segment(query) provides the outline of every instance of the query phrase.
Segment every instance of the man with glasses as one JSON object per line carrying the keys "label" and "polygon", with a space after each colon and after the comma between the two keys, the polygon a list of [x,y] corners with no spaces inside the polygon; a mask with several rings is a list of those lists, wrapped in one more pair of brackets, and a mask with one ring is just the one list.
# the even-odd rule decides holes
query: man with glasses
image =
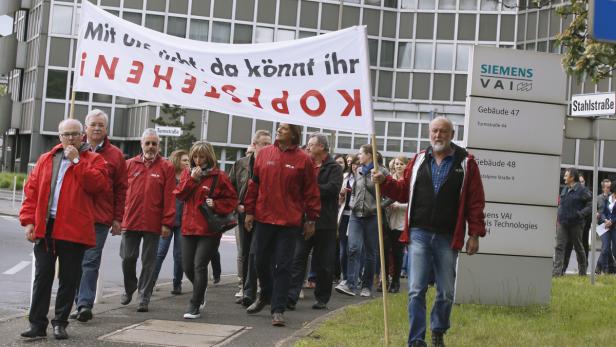
{"label": "man with glasses", "polygon": [[92,310],[96,294],[96,289],[103,248],[109,231],[113,236],[121,234],[121,222],[123,218],[127,184],[126,163],[122,151],[117,147],[110,143],[107,135],[108,115],[99,109],[94,109],[85,116],[86,134],[84,139],[90,146],[90,150],[99,154],[105,159],[111,190],[104,194],[100,194],[95,200],[94,214],[96,237],[96,247],[87,250],[84,255],[80,284],[78,290],[75,304],[77,309],[69,318],[83,322],[87,322],[93,317]]}
{"label": "man with glasses", "polygon": [[[120,251],[124,281],[125,292],[122,296],[121,305],[127,305],[131,302],[134,291],[138,290],[139,302],[136,312],[148,312],[148,306],[154,285],[153,275],[160,236],[169,237],[171,229],[175,221],[175,197],[172,192],[175,187],[175,169],[172,163],[159,155],[160,138],[154,129],[149,128],[144,131],[141,140],[142,153],[132,158],[127,161],[128,189],[126,196],[125,212],[122,224],[122,239]],[[139,248],[143,238],[143,245],[141,259],[142,267],[139,280],[136,276],[136,263],[139,256]]]}
{"label": "man with glasses", "polygon": [[265,130],[257,130],[253,137],[251,145],[253,151],[245,156],[237,160],[231,170],[229,176],[234,187],[238,193],[239,204],[237,208],[239,219],[238,230],[236,240],[238,247],[238,272],[241,276],[242,284],[238,299],[236,303],[241,304],[245,307],[249,306],[255,301],[257,289],[257,278],[255,260],[250,258],[250,251],[253,250],[252,256],[254,256],[254,250],[251,246],[252,240],[252,233],[244,228],[245,211],[243,203],[246,195],[249,179],[251,178],[255,159],[261,149],[271,144],[271,133]]}
{"label": "man with glasses", "polygon": [[47,315],[49,308],[57,258],[59,262],[59,285],[56,296],[55,316],[52,322],[54,337],[59,340],[68,338],[66,328],[79,280],[79,273],[85,249],[96,245],[94,223],[95,195],[106,194],[110,188],[104,159],[96,153],[89,151],[89,145],[82,142],[83,127],[79,121],[74,119],[66,119],[59,124],[60,143],[41,156],[30,175],[24,190],[25,198],[20,213],[20,221],[25,230],[26,239],[34,244],[34,253],[36,260],[32,299],[29,315],[30,329],[20,335],[26,339],[35,339],[44,338],[49,321]]}

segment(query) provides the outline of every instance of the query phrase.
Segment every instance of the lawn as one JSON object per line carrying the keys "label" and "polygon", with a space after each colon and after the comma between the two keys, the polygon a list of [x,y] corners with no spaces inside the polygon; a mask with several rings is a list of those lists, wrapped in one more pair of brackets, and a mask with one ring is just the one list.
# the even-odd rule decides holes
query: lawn
{"label": "lawn", "polygon": [[[556,346],[561,347],[572,346],[616,346],[616,276],[598,276],[596,284],[592,286],[589,278],[581,278],[577,276],[567,276],[553,280],[551,306],[511,307],[473,305],[467,304],[454,306],[452,316],[452,326],[445,337],[446,346]],[[347,308],[324,323],[308,336],[296,343],[294,347],[373,346],[384,346],[382,301],[380,297],[366,304]],[[390,346],[405,346],[408,333],[407,302],[407,294],[389,295],[389,324]],[[434,288],[428,291],[428,302],[430,307],[434,297]]]}

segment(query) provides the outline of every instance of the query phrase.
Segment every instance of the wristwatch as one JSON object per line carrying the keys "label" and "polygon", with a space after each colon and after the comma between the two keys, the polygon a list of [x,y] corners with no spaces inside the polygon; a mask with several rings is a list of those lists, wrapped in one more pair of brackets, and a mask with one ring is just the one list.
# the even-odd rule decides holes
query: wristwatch
{"label": "wristwatch", "polygon": [[73,159],[72,162],[74,164],[78,164],[80,160],[79,161],[79,157],[77,157]]}
{"label": "wristwatch", "polygon": [[305,224],[310,225],[312,225],[316,223],[315,221],[306,221]]}

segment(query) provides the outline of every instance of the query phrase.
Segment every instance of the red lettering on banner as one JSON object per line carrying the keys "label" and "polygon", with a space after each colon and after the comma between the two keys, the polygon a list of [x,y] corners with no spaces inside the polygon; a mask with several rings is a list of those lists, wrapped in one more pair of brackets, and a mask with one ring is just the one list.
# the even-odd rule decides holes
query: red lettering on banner
{"label": "red lettering on banner", "polygon": [[274,98],[271,103],[272,107],[276,112],[285,114],[289,114],[289,111],[287,101],[289,95],[288,91],[284,90],[281,92],[283,93],[283,97],[279,98]]}
{"label": "red lettering on banner", "polygon": [[260,103],[259,98],[261,91],[260,89],[256,88],[255,89],[253,96],[249,97],[248,96],[248,101],[252,103],[255,107],[263,109]]}
{"label": "red lettering on banner", "polygon": [[216,98],[215,99],[221,98],[220,97],[221,94],[217,92],[217,90],[213,85],[210,90],[204,94],[206,97]]}
{"label": "red lettering on banner", "polygon": [[347,103],[346,107],[340,115],[344,117],[349,116],[349,115],[354,108],[355,110],[355,116],[362,116],[361,101],[361,95],[359,89],[354,89],[353,92],[354,94],[352,98],[346,90],[338,90],[338,93],[344,98]]}
{"label": "red lettering on banner", "polygon": [[185,75],[189,77],[184,80],[185,86],[180,90],[185,93],[190,94],[194,91],[196,84],[197,79],[193,76],[188,74]]}
{"label": "red lettering on banner", "polygon": [[132,60],[132,65],[134,68],[129,71],[129,77],[127,78],[127,82],[137,84],[140,82],[144,68],[144,66],[142,62],[136,60]]}
{"label": "red lettering on banner", "polygon": [[232,101],[236,103],[240,103],[241,101],[242,100],[233,94],[233,93],[236,89],[236,87],[232,85],[223,85],[221,88],[223,92],[227,94],[232,97]]}
{"label": "red lettering on banner", "polygon": [[166,72],[165,75],[161,75],[160,72],[161,66],[159,65],[155,65],[154,70],[155,79],[153,85],[153,87],[159,87],[161,81],[165,81],[166,83],[166,89],[172,89],[172,87],[170,81],[173,74],[173,67],[168,67]]}
{"label": "red lettering on banner", "polygon": [[81,56],[82,58],[80,66],[80,76],[82,76],[84,75],[85,61],[87,57],[87,53],[83,51]]}
{"label": "red lettering on banner", "polygon": [[110,80],[114,80],[115,76],[115,72],[119,58],[115,57],[112,60],[111,66],[109,66],[104,56],[105,55],[99,55],[96,65],[95,70],[95,77],[98,78],[100,74],[102,68],[104,69],[107,76]]}
{"label": "red lettering on banner", "polygon": [[[304,93],[300,99],[300,105],[306,114],[313,117],[317,117],[323,114],[326,108],[326,102],[323,96],[319,91],[315,90],[310,90]],[[307,100],[311,97],[316,98],[319,104],[315,110],[310,109],[307,104]]]}

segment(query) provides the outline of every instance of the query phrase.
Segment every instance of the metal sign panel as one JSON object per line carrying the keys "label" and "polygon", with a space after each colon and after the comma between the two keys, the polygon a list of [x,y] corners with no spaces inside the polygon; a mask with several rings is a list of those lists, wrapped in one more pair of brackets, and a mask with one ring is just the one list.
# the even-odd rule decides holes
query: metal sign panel
{"label": "metal sign panel", "polygon": [[[557,155],[561,155],[562,149],[563,126],[566,109],[565,105],[546,104],[477,97],[467,97],[464,136],[467,147]],[[519,140],[524,137],[524,141]]]}
{"label": "metal sign panel", "polygon": [[182,131],[181,127],[158,126],[157,126],[155,128],[159,136],[165,136],[178,137],[182,135]]}
{"label": "metal sign panel", "polygon": [[561,55],[554,54],[481,46],[474,46],[471,59],[467,91],[471,96],[482,96],[516,100],[563,104],[566,103],[566,76],[561,64]]}
{"label": "metal sign panel", "polygon": [[616,94],[612,92],[610,93],[603,93],[583,94],[573,95],[571,99],[571,116],[604,116],[606,115],[610,116],[616,114]]}
{"label": "metal sign panel", "polygon": [[480,252],[492,254],[534,256],[552,257],[554,251],[554,238],[556,226],[555,222],[557,218],[557,207],[551,207],[493,203],[486,203],[485,212],[486,229],[490,233],[480,241]]}
{"label": "metal sign panel", "polygon": [[454,303],[486,304],[494,305],[523,306],[537,304],[545,305],[550,303],[552,276],[551,276],[553,261],[551,257],[532,257],[479,254],[469,256],[464,253],[460,253],[457,266]]}
{"label": "metal sign panel", "polygon": [[589,21],[590,35],[594,40],[609,43],[616,43],[616,27],[614,24],[614,17],[616,14],[616,1],[612,0],[590,0],[589,12]]}
{"label": "metal sign panel", "polygon": [[559,191],[558,181],[554,180],[553,177],[558,177],[560,170],[560,157],[554,156],[485,150],[471,149],[470,152],[475,155],[480,171],[485,192],[485,201],[494,202],[550,206],[557,206],[557,199]]}

